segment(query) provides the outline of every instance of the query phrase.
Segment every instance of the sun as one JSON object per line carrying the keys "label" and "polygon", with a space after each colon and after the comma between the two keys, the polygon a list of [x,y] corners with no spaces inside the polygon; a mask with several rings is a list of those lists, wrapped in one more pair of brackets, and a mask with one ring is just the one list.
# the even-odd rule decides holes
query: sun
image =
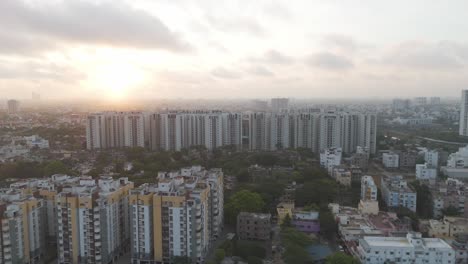
{"label": "sun", "polygon": [[143,71],[139,68],[129,63],[112,63],[96,67],[91,75],[90,81],[92,85],[104,93],[108,99],[122,99],[130,93],[132,88],[136,87],[144,82],[145,76]]}

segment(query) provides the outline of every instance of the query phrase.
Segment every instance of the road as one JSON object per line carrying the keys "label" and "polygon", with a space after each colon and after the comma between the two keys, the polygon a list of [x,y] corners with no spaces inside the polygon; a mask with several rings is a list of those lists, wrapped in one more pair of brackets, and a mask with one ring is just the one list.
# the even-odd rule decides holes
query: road
{"label": "road", "polygon": [[468,145],[467,143],[458,142],[454,142],[448,141],[440,140],[424,137],[416,137],[418,138],[426,140],[431,142],[438,143],[448,144],[453,145],[464,146]]}

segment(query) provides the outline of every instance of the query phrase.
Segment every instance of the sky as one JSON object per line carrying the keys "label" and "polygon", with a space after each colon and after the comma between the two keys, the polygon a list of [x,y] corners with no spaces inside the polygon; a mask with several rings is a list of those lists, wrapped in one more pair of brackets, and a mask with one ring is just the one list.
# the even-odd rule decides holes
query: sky
{"label": "sky", "polygon": [[456,97],[462,89],[468,89],[468,20],[466,16],[468,1],[408,0],[292,0],[93,0],[0,0],[0,98],[30,98],[33,91],[48,99],[96,99],[111,100],[172,98],[209,99],[290,97],[295,98],[382,98],[428,96]]}

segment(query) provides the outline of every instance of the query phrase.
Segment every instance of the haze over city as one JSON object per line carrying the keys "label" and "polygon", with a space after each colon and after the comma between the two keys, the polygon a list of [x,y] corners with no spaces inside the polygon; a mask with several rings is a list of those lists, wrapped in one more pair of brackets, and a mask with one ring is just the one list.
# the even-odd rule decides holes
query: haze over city
{"label": "haze over city", "polygon": [[0,0],[0,264],[397,264],[468,264],[468,41],[468,1],[295,0]]}
{"label": "haze over city", "polygon": [[48,0],[41,1],[1,0],[0,8],[0,98],[30,98],[32,92],[40,93],[43,99],[100,99],[118,102],[133,99],[185,98],[189,99],[252,98],[269,98],[277,96],[296,98],[381,98],[426,96],[458,97],[468,82],[468,34],[468,23],[466,17],[467,1],[361,1],[358,6],[354,1],[201,1],[95,0],[66,1]]}

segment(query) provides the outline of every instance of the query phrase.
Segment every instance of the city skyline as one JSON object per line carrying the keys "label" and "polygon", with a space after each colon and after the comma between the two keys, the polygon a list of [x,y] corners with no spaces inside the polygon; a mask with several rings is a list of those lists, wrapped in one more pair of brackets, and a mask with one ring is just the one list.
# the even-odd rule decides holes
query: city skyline
{"label": "city skyline", "polygon": [[196,98],[216,99],[225,98],[265,98],[278,97],[301,98],[382,98],[428,96],[458,97],[467,84],[468,38],[458,32],[465,32],[468,26],[463,13],[468,4],[462,1],[447,3],[365,1],[358,5],[345,1],[305,1],[290,3],[282,1],[237,2],[221,1],[125,1],[22,1],[5,0],[0,2],[0,22],[5,26],[0,31],[0,98],[31,98],[31,93],[39,92],[44,99],[101,99],[119,103],[127,99]]}

